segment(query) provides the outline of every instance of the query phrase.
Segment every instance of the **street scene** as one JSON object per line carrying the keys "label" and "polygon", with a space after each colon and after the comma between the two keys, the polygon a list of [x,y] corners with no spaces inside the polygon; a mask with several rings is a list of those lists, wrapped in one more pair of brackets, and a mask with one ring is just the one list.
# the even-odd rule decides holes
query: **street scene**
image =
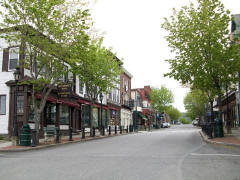
{"label": "street scene", "polygon": [[124,136],[120,136],[73,144],[32,151],[17,153],[0,153],[0,169],[1,179],[8,180],[21,179],[28,180],[33,179],[40,180],[44,179],[48,180],[79,179],[84,179],[88,180],[93,179],[101,180],[124,179],[134,180],[157,179],[200,180],[208,179],[215,180],[236,180],[240,179],[239,169],[240,167],[240,148],[204,143],[199,133],[200,129],[189,125],[176,125],[168,129],[158,130],[150,132],[141,132]]}
{"label": "street scene", "polygon": [[172,0],[166,1],[148,0],[0,0],[0,7],[0,176],[1,180],[55,179],[106,180],[206,180],[240,180],[240,21],[239,0]]}

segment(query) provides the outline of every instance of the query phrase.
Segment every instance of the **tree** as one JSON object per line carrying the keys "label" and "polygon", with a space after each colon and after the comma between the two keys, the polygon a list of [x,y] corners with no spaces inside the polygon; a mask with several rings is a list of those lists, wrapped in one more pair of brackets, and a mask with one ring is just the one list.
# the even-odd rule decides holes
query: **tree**
{"label": "tree", "polygon": [[193,120],[198,117],[201,123],[201,118],[205,113],[206,111],[205,106],[208,102],[208,98],[206,94],[200,90],[194,89],[188,93],[184,99],[184,105],[187,112],[188,117],[189,117]]}
{"label": "tree", "polygon": [[103,37],[95,40],[90,41],[88,49],[83,59],[78,59],[81,55],[78,50],[79,47],[76,43],[75,51],[74,55],[76,59],[76,63],[77,64],[73,65],[74,72],[79,78],[81,82],[85,84],[87,93],[86,93],[88,97],[91,102],[90,113],[90,121],[91,135],[93,135],[92,131],[93,125],[93,105],[96,101],[101,93],[108,93],[111,89],[116,87],[119,81],[119,76],[121,72],[121,66],[120,68],[121,63],[112,52],[108,49],[102,46]]}
{"label": "tree", "polygon": [[180,118],[181,123],[184,124],[189,124],[190,123],[187,119],[182,117],[183,118]]}
{"label": "tree", "polygon": [[[49,0],[45,1],[41,0],[3,0],[0,4],[4,11],[0,12],[3,19],[3,23],[1,23],[1,28],[4,28],[5,32],[2,36],[4,38],[10,43],[20,44],[20,59],[19,66],[20,66],[29,70],[29,78],[21,83],[32,86],[32,103],[34,115],[35,128],[37,132],[37,139],[40,123],[40,114],[43,112],[48,96],[57,85],[63,81],[64,77],[68,75],[67,64],[73,61],[69,57],[72,45],[75,40],[72,35],[81,34],[88,28],[85,22],[88,19],[89,15],[85,9],[81,6],[80,1],[75,1],[79,4],[70,12],[69,1],[61,0]],[[41,96],[41,100],[37,99],[37,94]]]}
{"label": "tree", "polygon": [[166,111],[166,113],[170,116],[171,120],[177,121],[182,115],[182,113],[176,108],[172,106],[170,106]]}
{"label": "tree", "polygon": [[223,93],[222,89],[227,81],[228,82],[235,83],[238,79],[237,74],[239,67],[239,59],[238,46],[230,42],[228,27],[230,20],[230,12],[224,10],[223,4],[218,0],[198,0],[198,7],[195,8],[192,3],[188,6],[183,7],[180,11],[174,9],[173,14],[169,19],[165,19],[165,21],[161,26],[170,33],[165,37],[169,43],[169,45],[176,54],[175,58],[167,60],[170,65],[170,72],[164,75],[174,78],[184,84],[189,84],[194,87],[201,90],[206,93],[210,92],[212,97],[218,95],[219,115],[219,119],[221,119],[221,97]]}
{"label": "tree", "polygon": [[164,86],[160,86],[162,87],[159,89],[156,88],[152,89],[150,96],[151,102],[152,100],[151,104],[153,109],[159,112],[163,112],[167,110],[173,102],[174,101],[174,97],[172,92]]}

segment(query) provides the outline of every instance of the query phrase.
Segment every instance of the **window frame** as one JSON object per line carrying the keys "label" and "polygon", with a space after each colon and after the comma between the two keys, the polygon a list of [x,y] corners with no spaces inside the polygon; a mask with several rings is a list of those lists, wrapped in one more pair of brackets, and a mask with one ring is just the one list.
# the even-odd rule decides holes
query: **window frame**
{"label": "window frame", "polygon": [[17,68],[10,69],[11,57],[10,59],[11,55],[10,57],[11,51],[11,49],[18,49],[18,53],[17,66],[16,67],[19,65],[20,53],[19,54],[20,49],[17,45],[16,47],[11,47],[9,48],[9,52],[8,65],[8,71],[13,71]]}
{"label": "window frame", "polygon": [[[17,114],[23,114],[24,112],[24,110],[25,98],[23,94],[17,94],[16,103],[16,110]],[[20,103],[18,103],[18,99],[19,97],[23,97],[22,98],[23,101]],[[22,111],[19,111],[20,108]],[[21,105],[23,106],[18,106]]]}
{"label": "window frame", "polygon": [[0,108],[1,110],[1,101],[2,97],[5,97],[5,112],[3,113],[2,114],[0,110],[0,116],[1,115],[6,115],[6,107],[7,99],[7,95],[5,94],[0,94]]}
{"label": "window frame", "polygon": [[[78,86],[79,90],[79,93],[82,94],[83,94],[84,88],[84,83],[83,82],[79,80],[79,88]],[[80,89],[80,87],[81,87],[81,88]]]}

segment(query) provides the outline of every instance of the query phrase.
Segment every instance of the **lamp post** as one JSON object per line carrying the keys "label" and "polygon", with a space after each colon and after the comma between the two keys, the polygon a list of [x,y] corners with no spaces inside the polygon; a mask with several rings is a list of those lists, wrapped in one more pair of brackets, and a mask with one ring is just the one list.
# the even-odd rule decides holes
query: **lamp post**
{"label": "lamp post", "polygon": [[14,144],[17,145],[18,143],[18,130],[17,115],[17,95],[18,85],[17,85],[20,78],[20,68],[18,67],[16,67],[16,69],[13,74],[14,76],[15,82],[16,86],[15,84],[14,100],[14,115],[13,130],[14,142],[15,140]]}
{"label": "lamp post", "polygon": [[100,95],[101,106],[100,115],[100,119],[101,125],[102,133],[103,137],[105,134],[105,130],[102,119],[102,105],[103,95],[101,92]]}

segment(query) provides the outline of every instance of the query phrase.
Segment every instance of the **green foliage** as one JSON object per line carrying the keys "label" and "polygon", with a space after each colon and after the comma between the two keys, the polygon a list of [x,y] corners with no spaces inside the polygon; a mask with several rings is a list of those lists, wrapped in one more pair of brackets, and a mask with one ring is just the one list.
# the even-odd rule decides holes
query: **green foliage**
{"label": "green foliage", "polygon": [[173,78],[179,81],[183,84],[187,84],[199,89],[207,93],[209,92],[213,96],[222,94],[221,88],[226,82],[230,82],[234,83],[238,80],[237,73],[239,70],[240,65],[239,56],[239,46],[230,42],[228,29],[230,20],[230,12],[224,10],[223,4],[218,0],[198,0],[198,5],[196,8],[193,4],[183,7],[178,11],[174,9],[173,14],[169,19],[166,19],[162,26],[169,34],[165,37],[169,43],[169,45],[176,54],[175,58],[167,60],[169,62],[171,71],[165,75]]}
{"label": "green foliage", "polygon": [[204,115],[205,111],[205,106],[208,102],[208,96],[203,92],[201,90],[193,89],[188,93],[184,99],[184,104],[185,108],[187,111],[187,116],[191,118],[192,120],[203,115]]}
{"label": "green foliage", "polygon": [[180,121],[182,124],[190,124],[190,122],[185,118],[181,118]]}
{"label": "green foliage", "polygon": [[174,97],[172,92],[164,86],[160,86],[162,87],[159,89],[152,89],[150,96],[152,102],[151,103],[153,109],[159,112],[163,112],[167,110],[173,102],[174,101]]}
{"label": "green foliage", "polygon": [[166,113],[170,116],[171,120],[178,120],[182,115],[182,114],[178,109],[173,107],[174,106],[170,106],[166,111]]}
{"label": "green foliage", "polygon": [[4,136],[0,136],[0,140],[4,140],[5,139]]}
{"label": "green foliage", "polygon": [[[0,26],[5,31],[0,35],[11,45],[20,45],[20,60],[19,65],[29,70],[30,80],[27,80],[21,83],[32,85],[33,89],[32,101],[34,108],[34,118],[37,131],[40,120],[40,114],[44,109],[48,95],[56,85],[62,82],[63,76],[68,75],[69,72],[66,68],[66,64],[72,63],[73,59],[69,58],[73,50],[73,44],[81,44],[82,49],[87,48],[88,39],[85,31],[89,28],[88,19],[89,21],[89,15],[88,11],[80,0],[71,1],[65,0],[7,0],[2,0],[0,5],[3,10],[0,14],[3,20]],[[42,96],[40,104],[38,105],[35,94],[39,92]]]}
{"label": "green foliage", "polygon": [[[88,97],[92,100],[95,101],[100,93],[108,93],[111,89],[116,87],[116,86],[119,81],[119,76],[121,72],[121,66],[120,68],[121,63],[111,51],[102,46],[102,38],[90,42],[89,46],[85,54],[82,59],[76,59],[76,63],[73,67],[73,71],[79,78],[81,82],[86,84]],[[75,51],[76,58],[80,56],[79,51]],[[78,49],[78,47],[75,48]]]}

